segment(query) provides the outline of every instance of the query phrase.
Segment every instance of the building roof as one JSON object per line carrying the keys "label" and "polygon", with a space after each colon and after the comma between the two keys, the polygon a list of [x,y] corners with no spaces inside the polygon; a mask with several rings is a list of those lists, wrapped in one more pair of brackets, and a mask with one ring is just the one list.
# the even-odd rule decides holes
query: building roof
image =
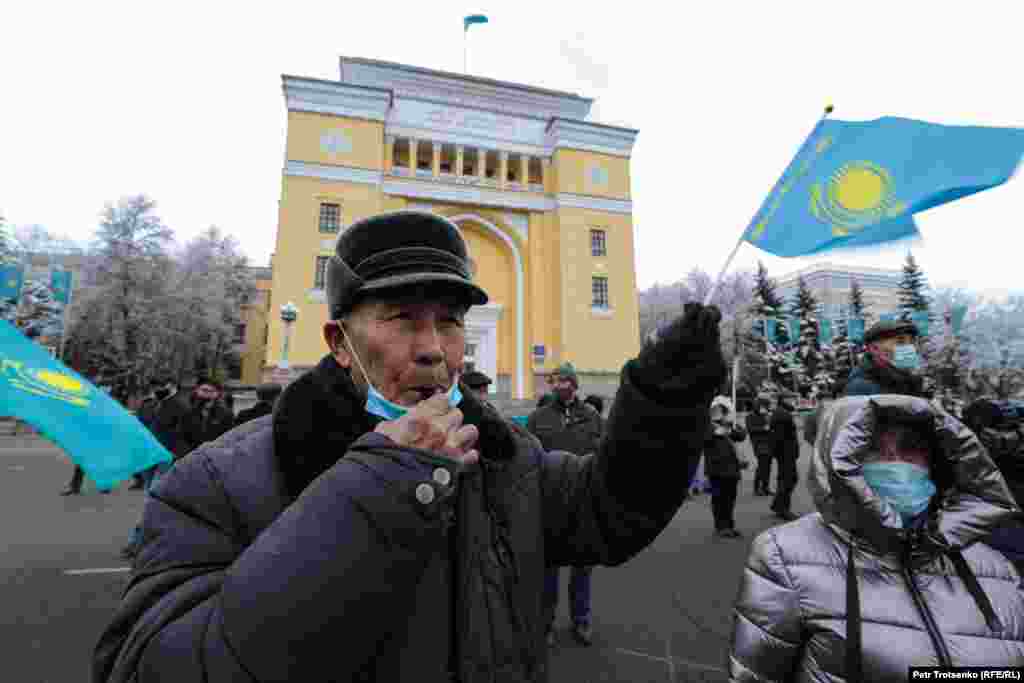
{"label": "building roof", "polygon": [[249,275],[255,280],[270,280],[272,277],[272,270],[270,267],[252,266],[248,268]]}
{"label": "building roof", "polygon": [[342,56],[340,60],[341,68],[341,82],[362,85],[354,80],[350,68],[348,77],[346,73],[346,65],[361,65],[374,66],[454,80],[492,86],[504,89],[514,89],[532,93],[579,100],[583,102],[592,103],[594,99],[584,97],[575,93],[543,88],[522,84],[445,71],[386,61],[363,58]]}
{"label": "building roof", "polygon": [[816,273],[852,275],[864,275],[901,276],[903,272],[899,269],[887,269],[859,266],[852,266],[823,262],[810,265],[791,272],[777,279],[779,284],[795,279],[799,276],[805,276]]}

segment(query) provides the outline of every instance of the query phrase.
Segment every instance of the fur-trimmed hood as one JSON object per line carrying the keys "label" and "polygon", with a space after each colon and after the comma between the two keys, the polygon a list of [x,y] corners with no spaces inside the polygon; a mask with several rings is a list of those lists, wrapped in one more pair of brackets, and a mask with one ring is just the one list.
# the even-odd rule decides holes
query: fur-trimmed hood
{"label": "fur-trimmed hood", "polygon": [[[341,367],[329,353],[312,369],[287,386],[275,405],[273,416],[274,454],[285,482],[288,496],[294,500],[310,483],[327,470],[348,451],[350,445],[364,434],[374,430],[381,419],[364,411],[365,395],[354,385],[349,371]],[[521,427],[502,418],[490,404],[480,401],[470,389],[460,383],[464,397],[458,407],[464,414],[464,424],[473,424],[479,431],[478,449],[483,459],[508,460],[514,457],[516,452],[515,434],[522,438],[531,438]]]}

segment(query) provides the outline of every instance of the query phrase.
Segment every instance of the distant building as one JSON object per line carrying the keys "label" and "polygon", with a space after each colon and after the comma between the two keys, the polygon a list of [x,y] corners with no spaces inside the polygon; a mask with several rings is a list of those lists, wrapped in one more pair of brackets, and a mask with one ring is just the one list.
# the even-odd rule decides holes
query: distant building
{"label": "distant building", "polygon": [[266,362],[269,329],[268,325],[270,308],[272,272],[270,267],[253,267],[249,269],[255,289],[247,302],[243,306],[242,322],[236,331],[234,342],[236,351],[239,355],[239,364],[229,372],[231,380],[250,386],[260,384],[263,380],[263,372]]}
{"label": "distant building", "polygon": [[777,280],[777,294],[785,301],[787,310],[797,294],[797,279],[801,276],[818,302],[818,315],[833,320],[837,326],[849,316],[849,295],[852,282],[855,278],[861,286],[865,307],[872,318],[877,320],[879,314],[896,311],[899,305],[898,288],[902,275],[902,270],[847,266],[830,263],[818,263],[788,274]]}

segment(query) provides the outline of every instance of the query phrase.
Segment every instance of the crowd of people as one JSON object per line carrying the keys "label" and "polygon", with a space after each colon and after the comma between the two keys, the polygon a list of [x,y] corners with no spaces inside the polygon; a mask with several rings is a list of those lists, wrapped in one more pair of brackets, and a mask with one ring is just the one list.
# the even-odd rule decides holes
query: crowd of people
{"label": "crowd of people", "polygon": [[[852,374],[843,397],[810,417],[803,428],[813,447],[806,480],[818,512],[797,517],[790,508],[800,446],[792,396],[762,395],[743,426],[731,402],[720,395],[726,375],[716,307],[692,304],[621,370],[621,382],[606,417],[600,396],[581,397],[579,377],[570,363],[562,365],[524,427],[500,415],[487,397],[488,377],[462,372],[466,311],[489,300],[471,276],[465,242],[454,224],[430,212],[398,211],[357,221],[343,233],[327,266],[323,360],[284,389],[269,416],[223,432],[215,385],[202,382],[169,430],[159,418],[171,395],[154,395],[152,428],[178,450],[170,475],[154,478],[133,552],[133,572],[116,614],[96,645],[92,673],[95,683],[234,681],[547,681],[561,569],[570,566],[570,613],[575,639],[592,643],[591,576],[595,566],[616,567],[640,553],[665,529],[686,499],[703,457],[716,538],[741,538],[733,515],[741,472],[747,465],[735,445],[749,437],[757,462],[753,494],[770,499],[779,524],[755,536],[735,603],[728,663],[731,681],[903,681],[913,665],[1020,666],[1024,660],[1024,569],[1021,558],[1022,422],[1009,432],[1002,406],[963,422],[915,393],[914,334],[885,325],[870,330],[866,364]],[[772,462],[777,466],[776,490],[770,488]]]}

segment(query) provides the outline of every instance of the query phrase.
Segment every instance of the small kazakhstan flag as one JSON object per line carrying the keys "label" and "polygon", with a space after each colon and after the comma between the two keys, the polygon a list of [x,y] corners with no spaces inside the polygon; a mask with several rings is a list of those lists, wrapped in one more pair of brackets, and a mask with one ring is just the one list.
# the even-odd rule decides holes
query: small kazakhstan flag
{"label": "small kazakhstan flag", "polygon": [[24,270],[23,266],[15,264],[0,264],[0,298],[18,300],[23,285],[24,275]]}
{"label": "small kazakhstan flag", "polygon": [[802,256],[839,248],[864,246],[900,240],[918,234],[913,214],[1003,184],[1012,176],[1024,154],[1024,129],[940,125],[908,119],[889,117],[860,122],[821,119],[745,231],[743,239],[767,252],[784,257]]}
{"label": "small kazakhstan flag", "polygon": [[154,464],[171,462],[172,456],[137,418],[122,407],[119,403],[55,359],[42,347],[32,342],[8,322],[0,320],[0,415],[15,417],[28,423],[67,453],[101,489],[107,489]]}
{"label": "small kazakhstan flag", "polygon": [[72,271],[53,270],[51,274],[51,290],[53,291],[55,300],[61,303],[68,304],[70,300],[72,281]]}
{"label": "small kazakhstan flag", "polygon": [[469,30],[468,29],[471,25],[488,23],[488,19],[485,15],[479,14],[472,15],[464,16],[464,32]]}

